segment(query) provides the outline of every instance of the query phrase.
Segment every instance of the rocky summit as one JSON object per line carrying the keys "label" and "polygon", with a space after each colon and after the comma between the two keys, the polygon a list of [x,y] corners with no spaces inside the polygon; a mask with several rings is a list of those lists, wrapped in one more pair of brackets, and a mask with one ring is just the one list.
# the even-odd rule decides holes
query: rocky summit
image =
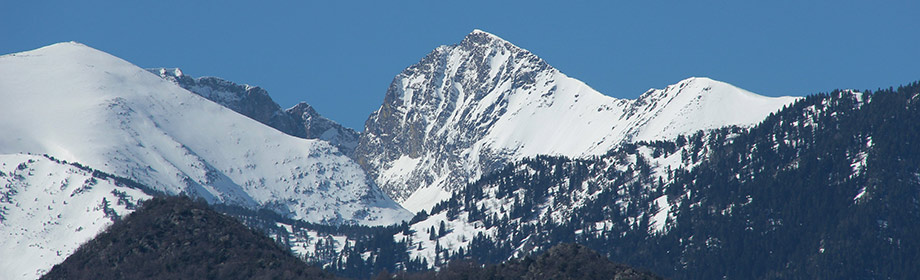
{"label": "rocky summit", "polygon": [[602,155],[624,143],[646,140],[663,140],[698,131],[736,125],[747,126],[755,124],[771,113],[796,100],[792,97],[771,98],[757,95],[729,84],[705,78],[690,78],[661,90],[650,90],[635,100],[613,98],[598,92],[577,79],[567,76],[534,54],[495,35],[476,29],[456,45],[441,46],[396,76],[388,88],[383,104],[368,119],[355,154],[356,159],[388,194],[411,211],[426,210],[463,186],[515,160],[540,155],[579,157]]}

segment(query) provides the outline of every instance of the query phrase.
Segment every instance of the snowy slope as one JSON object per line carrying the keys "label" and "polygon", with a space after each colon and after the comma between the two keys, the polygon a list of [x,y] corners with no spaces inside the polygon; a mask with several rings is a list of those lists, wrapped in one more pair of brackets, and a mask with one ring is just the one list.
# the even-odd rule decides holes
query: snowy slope
{"label": "snowy slope", "polygon": [[798,99],[794,97],[768,97],[759,95],[726,83],[706,78],[693,78],[686,79],[663,89],[651,89],[630,104],[630,113],[637,114],[623,126],[635,128],[626,130],[625,134],[630,135],[633,141],[673,139],[680,135],[685,135],[699,130],[712,129],[733,125],[748,126],[759,123],[766,117]]}
{"label": "snowy slope", "polygon": [[562,155],[572,157],[602,155],[623,142],[643,140],[667,139],[701,130],[733,125],[748,126],[757,123],[770,113],[795,100],[791,97],[772,98],[760,96],[724,83],[705,78],[691,78],[661,90],[651,90],[635,100],[617,99],[601,94],[580,81],[565,75],[535,55],[487,32],[475,30],[457,45],[440,47],[395,77],[387,92],[383,105],[370,116],[355,156],[380,186],[412,212],[425,209],[448,197],[450,192],[511,161],[538,155]]}
{"label": "snowy slope", "polygon": [[151,197],[140,190],[116,184],[111,178],[99,178],[90,171],[55,161],[45,157],[19,154],[0,155],[0,260],[0,279],[35,279],[47,272],[54,265],[62,261],[76,250],[79,245],[91,239],[110,225],[116,217],[122,217],[133,211],[137,203]]}
{"label": "snowy slope", "polygon": [[132,179],[168,194],[186,193],[203,197],[213,203],[227,203],[253,208],[268,208],[291,217],[310,222],[333,223],[389,224],[406,219],[410,214],[392,201],[373,184],[359,166],[325,141],[307,140],[289,136],[187,91],[172,83],[116,57],[80,44],[71,42],[57,44],[30,51],[0,57],[0,92],[4,100],[0,105],[0,154],[26,152],[51,155],[72,162],[79,162],[106,172]]}

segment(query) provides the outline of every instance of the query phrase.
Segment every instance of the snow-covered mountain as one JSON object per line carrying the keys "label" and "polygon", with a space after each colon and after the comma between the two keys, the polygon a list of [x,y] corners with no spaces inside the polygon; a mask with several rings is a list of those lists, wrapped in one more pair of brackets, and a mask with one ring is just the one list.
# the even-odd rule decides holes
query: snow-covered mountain
{"label": "snow-covered mountain", "polygon": [[227,203],[255,209],[268,208],[289,217],[306,221],[332,224],[353,223],[373,225],[389,224],[407,219],[411,215],[381,192],[356,163],[325,141],[303,139],[287,135],[190,92],[126,61],[78,43],[57,44],[30,51],[0,57],[0,93],[5,101],[0,103],[0,154],[30,153],[47,154],[71,162],[78,162],[105,172],[132,179],[166,194],[187,194],[204,198],[212,203]]}
{"label": "snow-covered mountain", "polygon": [[149,199],[150,195],[139,189],[120,183],[115,178],[96,173],[82,166],[67,164],[48,157],[22,154],[0,155],[0,260],[0,279],[36,279],[75,251],[79,245],[91,239],[112,224],[114,220],[133,211],[140,200]]}
{"label": "snow-covered mountain", "polygon": [[285,133],[302,138],[324,140],[334,145],[347,155],[351,155],[358,143],[359,134],[352,129],[343,126],[322,116],[306,103],[302,102],[289,109],[284,110],[275,102],[271,98],[266,90],[257,86],[241,85],[216,77],[206,77],[194,78],[185,74],[178,68],[153,68],[148,70],[192,92]]}
{"label": "snow-covered mountain", "polygon": [[530,52],[487,32],[475,30],[457,45],[439,47],[395,77],[387,92],[383,105],[368,118],[355,157],[385,191],[409,210],[416,211],[428,208],[450,196],[450,192],[512,161],[539,155],[561,155],[571,157],[602,155],[623,142],[672,138],[700,130],[734,125],[747,126],[755,124],[771,113],[794,101],[793,97],[771,98],[757,95],[726,83],[704,78],[690,78],[661,90],[652,89],[635,100],[613,98],[599,93],[582,82],[567,76]]}

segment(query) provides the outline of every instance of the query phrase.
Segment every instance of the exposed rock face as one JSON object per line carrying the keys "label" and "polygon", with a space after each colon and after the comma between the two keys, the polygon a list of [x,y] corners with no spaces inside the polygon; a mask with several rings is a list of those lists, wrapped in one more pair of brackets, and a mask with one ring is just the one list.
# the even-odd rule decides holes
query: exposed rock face
{"label": "exposed rock face", "polygon": [[322,116],[316,112],[314,108],[305,102],[301,102],[291,108],[285,110],[286,115],[290,116],[298,129],[297,136],[309,139],[319,139],[327,141],[338,148],[347,155],[352,155],[359,141],[359,134],[352,129],[343,126]]}
{"label": "exposed rock face", "polygon": [[148,70],[192,92],[287,134],[301,138],[325,140],[337,147],[346,155],[351,155],[358,141],[358,133],[352,129],[343,126],[320,115],[309,105],[304,102],[298,104],[291,108],[284,110],[271,98],[266,90],[257,86],[241,85],[216,77],[206,77],[194,78],[184,74],[177,68],[154,68]]}
{"label": "exposed rock face", "polygon": [[[513,89],[534,88],[537,74],[556,71],[532,54],[490,34],[478,31],[469,35],[458,45],[440,47],[398,75],[388,89],[382,106],[369,117],[356,153],[356,158],[391,196],[402,202],[417,189],[431,185],[460,185],[479,176],[482,170],[496,169],[505,159],[503,155],[485,151],[470,153],[473,148],[488,148],[480,140],[491,131],[496,121],[507,112],[509,97]],[[505,90],[495,90],[502,85]]]}
{"label": "exposed rock face", "polygon": [[637,100],[617,99],[599,93],[582,82],[567,76],[530,52],[487,32],[475,30],[456,45],[440,47],[395,77],[380,108],[369,116],[354,157],[387,193],[408,209],[414,211],[425,209],[450,196],[450,192],[514,160],[541,155],[559,155],[574,157],[601,155],[624,142],[673,138],[680,134],[733,125],[752,125],[796,98],[770,98],[757,95],[724,83],[705,78],[691,78],[662,90],[651,90]]}

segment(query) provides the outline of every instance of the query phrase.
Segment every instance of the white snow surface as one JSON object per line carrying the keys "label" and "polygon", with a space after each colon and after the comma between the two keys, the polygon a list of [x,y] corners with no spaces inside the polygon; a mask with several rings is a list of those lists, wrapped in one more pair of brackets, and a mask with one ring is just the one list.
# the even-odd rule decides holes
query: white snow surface
{"label": "white snow surface", "polygon": [[0,279],[36,279],[69,256],[83,243],[89,240],[112,224],[113,217],[106,215],[105,211],[112,211],[121,218],[134,210],[129,205],[151,197],[139,190],[117,185],[110,180],[94,178],[91,172],[66,164],[58,163],[42,156],[9,154],[0,156],[0,261]]}
{"label": "white snow surface", "polygon": [[659,233],[664,231],[666,225],[667,219],[671,216],[670,210],[670,206],[666,195],[663,195],[654,200],[654,202],[658,210],[652,217],[649,226],[649,232],[655,233]]}
{"label": "white snow surface", "polygon": [[[646,140],[671,140],[680,135],[728,126],[751,126],[761,121],[768,115],[795,101],[797,97],[765,97],[710,78],[689,78],[662,89],[652,89],[634,100],[614,98],[600,93],[578,80],[567,76],[531,53],[487,32],[475,30],[458,45],[442,46],[395,78],[380,109],[370,116],[361,146],[365,165],[378,184],[410,211],[428,209],[439,201],[412,199],[438,197],[440,193],[452,191],[509,162],[538,155],[559,155],[577,158],[604,154],[622,143]],[[415,163],[414,169],[406,171],[409,160]]]}
{"label": "white snow surface", "polygon": [[203,197],[213,203],[227,203],[253,208],[269,208],[288,216],[310,222],[379,225],[391,224],[410,218],[411,214],[383,194],[357,164],[324,141],[302,139],[286,135],[192,93],[124,60],[75,42],[68,42],[0,57],[0,123],[0,154],[22,153],[47,154],[72,162],[78,162],[106,172],[129,178],[169,194],[186,193]]}

